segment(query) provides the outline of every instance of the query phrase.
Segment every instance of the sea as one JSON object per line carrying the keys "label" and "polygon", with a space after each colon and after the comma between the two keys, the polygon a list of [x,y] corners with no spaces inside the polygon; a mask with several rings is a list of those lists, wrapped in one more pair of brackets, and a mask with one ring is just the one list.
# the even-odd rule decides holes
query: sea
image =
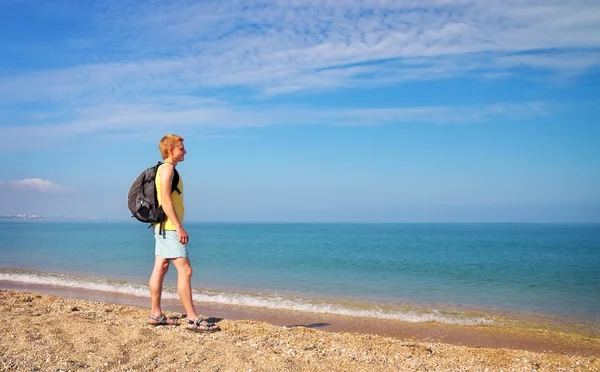
{"label": "sea", "polygon": [[[188,223],[190,261],[194,269],[192,281],[194,301],[228,305],[396,320],[408,322],[435,322],[473,326],[490,324],[509,325],[518,322],[533,327],[551,327],[600,336],[600,224],[463,223],[365,224],[298,223]],[[36,220],[4,219],[0,222],[0,288],[12,284],[90,290],[149,298],[147,283],[154,263],[154,238],[150,229],[136,221],[81,220]],[[166,277],[163,298],[177,300],[176,271],[173,266]]]}

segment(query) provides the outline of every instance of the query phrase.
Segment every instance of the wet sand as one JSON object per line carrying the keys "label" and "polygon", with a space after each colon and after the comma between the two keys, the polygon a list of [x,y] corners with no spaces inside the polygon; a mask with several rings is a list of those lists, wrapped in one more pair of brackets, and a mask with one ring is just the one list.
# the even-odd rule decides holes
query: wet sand
{"label": "wet sand", "polygon": [[[196,369],[203,370],[426,370],[600,370],[600,338],[555,330],[500,326],[459,326],[434,323],[412,323],[321,314],[199,303],[196,307],[202,315],[224,318],[219,324],[222,328],[221,332],[210,334],[196,334],[186,331],[184,327],[153,327],[146,324],[148,299],[109,293],[37,286],[33,292],[31,286],[2,282],[0,288],[10,287],[19,291],[0,290],[2,309],[1,343],[2,369],[31,370],[37,368],[44,370],[92,368],[117,370],[151,368],[166,370]],[[177,301],[167,301],[164,311],[176,316],[181,309]]]}

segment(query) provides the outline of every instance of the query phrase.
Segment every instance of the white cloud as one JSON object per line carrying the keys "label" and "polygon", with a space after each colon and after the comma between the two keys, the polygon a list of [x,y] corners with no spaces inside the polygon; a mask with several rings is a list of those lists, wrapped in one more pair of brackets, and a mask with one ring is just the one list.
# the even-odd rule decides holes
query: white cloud
{"label": "white cloud", "polygon": [[[165,91],[189,94],[193,91],[239,86],[270,94],[283,94],[298,91],[311,91],[361,85],[366,83],[388,84],[417,79],[434,79],[470,73],[502,72],[520,66],[541,67],[551,71],[581,73],[600,65],[600,3],[594,0],[562,1],[533,0],[528,2],[499,0],[482,2],[454,0],[431,0],[427,1],[262,1],[252,3],[233,1],[207,1],[199,4],[186,1],[135,3],[107,3],[103,13],[95,12],[95,31],[87,42],[78,39],[75,44],[88,44],[104,51],[100,56],[88,51],[81,57],[78,48],[64,50],[63,68],[41,71],[0,80],[0,101],[55,100],[83,99],[96,100],[111,96],[127,97],[160,93]],[[374,81],[360,78],[372,74],[383,77]],[[74,18],[79,10],[65,6]],[[78,64],[71,61],[73,54],[78,55]],[[108,51],[103,45],[112,45]]]}
{"label": "white cloud", "polygon": [[[167,124],[174,131],[184,132],[192,129],[196,131],[246,127],[259,127],[277,125],[318,125],[359,126],[397,124],[407,123],[462,124],[479,123],[499,118],[515,120],[532,117],[546,116],[562,106],[551,102],[500,103],[485,105],[393,107],[371,108],[333,108],[321,109],[309,107],[271,107],[265,104],[261,107],[228,105],[220,102],[188,99],[183,99],[179,102],[171,101],[166,105],[159,101],[141,101],[136,104],[108,104],[92,108],[77,109],[75,118],[49,124],[37,123],[35,117],[29,125],[11,125],[3,128],[4,141],[0,140],[0,144],[3,149],[10,149],[14,144],[8,139],[28,137],[27,144],[35,146],[44,143],[50,144],[58,139],[63,140],[92,133],[109,133],[116,136],[159,137]],[[35,125],[35,131],[31,131],[31,125]]]}
{"label": "white cloud", "polygon": [[[580,75],[600,65],[600,3],[594,0],[533,0],[526,2],[511,0],[444,0],[364,1],[360,0],[220,1],[139,1],[105,2],[93,12],[84,11],[85,3],[58,2],[51,5],[40,3],[31,9],[38,17],[69,22],[84,16],[90,27],[84,35],[52,45],[52,53],[39,43],[18,46],[36,58],[51,58],[53,67],[10,75],[0,75],[0,117],[3,129],[3,149],[11,146],[8,139],[25,134],[30,144],[45,142],[52,138],[110,131],[124,135],[162,129],[164,124],[193,127],[258,126],[284,124],[376,125],[395,122],[480,122],[498,115],[537,115],[549,111],[535,102],[511,106],[511,110],[495,111],[486,106],[391,107],[349,110],[318,110],[306,108],[269,107],[266,103],[275,96],[301,92],[305,94],[343,88],[375,88],[400,84],[411,81],[445,79],[461,76],[502,79],[523,67],[544,71],[553,77]],[[31,107],[28,102],[43,103],[45,108]],[[15,110],[21,104],[28,105],[26,110]],[[241,88],[242,92],[231,93],[230,88]],[[258,102],[261,108],[251,108]],[[497,107],[509,107],[502,102]]]}
{"label": "white cloud", "polygon": [[554,52],[539,53],[533,54],[527,54],[509,55],[498,57],[493,63],[500,67],[508,67],[508,68],[525,66],[547,70],[557,70],[564,74],[576,74],[580,71],[590,69],[596,66],[600,66],[600,51],[590,52],[574,51],[576,52],[562,53],[558,54]]}
{"label": "white cloud", "polygon": [[[25,190],[45,193],[68,192],[74,191],[74,188],[62,186],[51,182],[52,181],[45,180],[38,178],[30,178],[28,179],[10,181],[6,182],[14,189],[19,190]],[[1,180],[0,184],[4,184]]]}

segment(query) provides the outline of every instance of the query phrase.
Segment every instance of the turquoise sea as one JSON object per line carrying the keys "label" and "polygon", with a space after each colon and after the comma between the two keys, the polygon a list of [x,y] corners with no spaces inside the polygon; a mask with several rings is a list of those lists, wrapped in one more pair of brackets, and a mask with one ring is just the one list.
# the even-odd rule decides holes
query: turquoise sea
{"label": "turquoise sea", "polygon": [[[419,322],[433,321],[468,325],[498,323],[515,319],[570,325],[600,336],[600,224],[285,224],[189,223],[186,228],[190,236],[190,258],[194,269],[193,284],[195,301],[250,306]],[[0,283],[23,283],[38,286],[65,287],[121,293],[148,298],[147,282],[153,266],[154,238],[146,225],[133,220],[120,222],[92,221],[6,220],[0,222]],[[176,270],[172,267],[167,277],[164,298],[177,298],[175,287]]]}

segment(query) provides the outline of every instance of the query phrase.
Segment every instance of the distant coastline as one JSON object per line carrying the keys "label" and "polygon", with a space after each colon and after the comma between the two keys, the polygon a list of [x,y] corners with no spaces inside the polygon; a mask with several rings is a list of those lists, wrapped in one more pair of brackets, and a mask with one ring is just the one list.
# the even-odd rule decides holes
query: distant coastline
{"label": "distant coastline", "polygon": [[33,214],[7,214],[3,215],[0,215],[0,219],[39,219],[48,218],[46,217],[41,215]]}
{"label": "distant coastline", "polygon": [[0,216],[0,220],[117,220],[117,219],[106,217],[89,217],[67,216],[46,216],[34,214],[4,214]]}
{"label": "distant coastline", "polygon": [[[327,225],[387,225],[391,224],[408,225],[453,225],[469,224],[478,225],[509,224],[519,225],[534,224],[559,225],[600,225],[600,221],[570,221],[560,222],[556,221],[552,222],[544,221],[473,221],[368,221],[350,221],[304,220],[293,221],[259,220],[255,221],[251,220],[209,220],[191,219],[186,222],[196,224],[236,224],[241,225],[264,224],[304,224]],[[120,222],[135,221],[134,219],[125,217],[72,216],[48,216],[32,214],[0,214],[0,221],[62,221],[103,221]]]}

